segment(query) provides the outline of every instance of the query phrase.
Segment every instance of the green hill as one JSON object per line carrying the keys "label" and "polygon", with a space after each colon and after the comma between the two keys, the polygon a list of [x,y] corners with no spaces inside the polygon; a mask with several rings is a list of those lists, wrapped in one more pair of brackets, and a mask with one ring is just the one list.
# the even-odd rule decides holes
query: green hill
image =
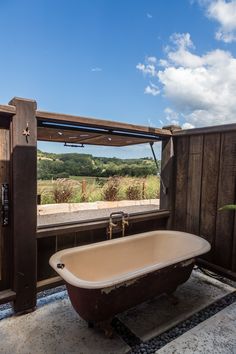
{"label": "green hill", "polygon": [[66,178],[72,176],[92,176],[97,177],[122,176],[143,177],[156,174],[156,168],[154,160],[152,158],[130,159],[111,158],[103,157],[95,157],[89,154],[69,153],[62,154],[48,153],[38,150],[38,179]]}

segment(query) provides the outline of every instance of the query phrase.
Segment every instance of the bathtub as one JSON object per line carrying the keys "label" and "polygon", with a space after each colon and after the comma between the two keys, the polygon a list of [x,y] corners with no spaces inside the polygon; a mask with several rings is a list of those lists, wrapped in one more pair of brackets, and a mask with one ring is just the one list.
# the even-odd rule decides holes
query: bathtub
{"label": "bathtub", "polygon": [[91,324],[107,321],[117,314],[144,301],[163,293],[172,294],[178,286],[189,279],[194,263],[194,258],[209,251],[211,246],[206,240],[191,234],[174,231],[153,231],[131,236],[63,250],[56,253],[50,258],[50,265],[65,281],[70,299],[74,308],[82,318]]}

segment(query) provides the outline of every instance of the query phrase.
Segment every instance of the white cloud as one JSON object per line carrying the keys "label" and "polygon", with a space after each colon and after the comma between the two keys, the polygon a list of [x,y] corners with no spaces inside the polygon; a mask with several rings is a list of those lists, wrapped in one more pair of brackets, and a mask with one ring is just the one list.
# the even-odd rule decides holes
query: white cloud
{"label": "white cloud", "polygon": [[144,93],[146,94],[150,94],[154,96],[156,96],[160,94],[160,90],[158,86],[152,83],[151,83],[145,88]]}
{"label": "white cloud", "polygon": [[[209,52],[203,55],[197,55],[193,53],[194,47],[189,34],[176,34],[170,38],[174,46],[168,48],[166,55],[166,64],[163,68],[159,66],[160,60],[156,60],[150,76],[157,78],[157,86],[161,89],[164,96],[172,103],[174,110],[169,108],[164,111],[168,121],[178,121],[184,119],[188,125],[195,126],[202,126],[222,124],[236,122],[236,107],[235,103],[236,81],[236,58],[232,56],[230,52],[218,49]],[[146,59],[144,64],[140,64],[142,71],[148,73],[148,68],[149,63]]]}
{"label": "white cloud", "polygon": [[152,56],[150,57],[146,57],[145,62],[145,64],[139,63],[136,66],[137,69],[143,72],[143,74],[148,74],[152,76],[155,76],[156,74],[155,66],[156,62],[156,58]]}
{"label": "white cloud", "polygon": [[151,63],[155,64],[157,61],[156,57],[152,56],[148,57],[147,56],[147,60],[151,65]]}
{"label": "white cloud", "polygon": [[194,128],[194,125],[193,125],[189,123],[185,123],[182,125],[182,129],[190,129]]}
{"label": "white cloud", "polygon": [[179,113],[168,107],[164,110],[165,115],[166,115],[165,119],[166,119],[167,122],[168,120],[168,124],[173,125],[180,125],[179,118]]}
{"label": "white cloud", "polygon": [[147,18],[151,19],[153,17],[152,14],[148,13],[146,14]]}
{"label": "white cloud", "polygon": [[166,67],[170,66],[169,65],[168,61],[164,59],[160,59],[159,62],[159,66]]}
{"label": "white cloud", "polygon": [[99,67],[98,67],[91,68],[91,71],[94,72],[101,72],[102,70],[103,69]]}
{"label": "white cloud", "polygon": [[194,46],[189,33],[175,33],[170,36],[170,38],[171,42],[176,45],[177,48],[178,46],[178,49],[194,48]]}
{"label": "white cloud", "polygon": [[236,40],[236,0],[229,0],[231,1],[223,0],[199,0],[199,3],[206,8],[206,14],[209,18],[214,20],[218,22],[220,26],[217,31],[215,35],[216,39],[224,41],[225,43],[229,43]]}

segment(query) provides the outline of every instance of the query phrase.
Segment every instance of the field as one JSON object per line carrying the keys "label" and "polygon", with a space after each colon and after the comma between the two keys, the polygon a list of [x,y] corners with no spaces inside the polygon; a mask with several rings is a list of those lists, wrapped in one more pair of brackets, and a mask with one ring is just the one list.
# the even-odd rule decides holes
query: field
{"label": "field", "polygon": [[112,177],[110,178],[102,177],[76,176],[72,176],[69,178],[54,180],[38,180],[38,192],[41,196],[41,204],[47,204],[65,202],[72,202],[76,203],[85,202],[92,202],[106,200],[123,200],[152,199],[159,198],[160,184],[160,179],[156,176],[148,176],[143,178],[133,177]]}

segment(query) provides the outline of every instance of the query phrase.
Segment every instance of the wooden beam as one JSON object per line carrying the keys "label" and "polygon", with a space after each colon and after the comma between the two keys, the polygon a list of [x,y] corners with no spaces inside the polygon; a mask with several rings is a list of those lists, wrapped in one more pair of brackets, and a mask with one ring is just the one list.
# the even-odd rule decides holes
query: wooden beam
{"label": "wooden beam", "polygon": [[129,136],[129,134],[115,133],[117,134],[101,133],[95,133],[88,130],[84,132],[79,130],[80,129],[74,130],[64,129],[43,127],[39,126],[37,130],[37,136],[38,140],[45,141],[61,142],[65,143],[65,142],[74,144],[74,143],[78,144],[112,146],[126,146],[136,144],[140,144],[147,143],[151,141],[155,142],[160,139],[154,137],[154,138],[150,136],[150,138],[144,137]]}
{"label": "wooden beam", "polygon": [[233,280],[236,281],[236,272],[230,270],[217,265],[213,263],[207,261],[201,258],[197,258],[197,265],[202,266],[202,267],[210,270],[225,277]]}
{"label": "wooden beam", "polygon": [[104,120],[92,118],[77,116],[64,114],[54,113],[49,112],[37,111],[36,116],[39,121],[53,122],[55,123],[70,124],[105,129],[110,129],[118,131],[123,131],[140,133],[160,136],[161,137],[168,137],[172,135],[170,131],[164,129],[142,126],[114,121]]}
{"label": "wooden beam", "polygon": [[45,279],[37,282],[37,292],[39,292],[52,288],[59,286],[64,285],[64,283],[63,279],[59,276],[55,276],[55,277]]}
{"label": "wooden beam", "polygon": [[15,300],[16,296],[16,293],[13,291],[9,289],[5,290],[0,292],[0,305],[6,303],[10,302],[14,300]]}
{"label": "wooden beam", "polygon": [[16,293],[16,298],[14,302],[14,309],[16,313],[21,313],[35,307],[36,303],[36,238],[37,216],[37,123],[35,115],[36,105],[35,101],[18,98],[14,98],[9,104],[16,106],[16,114],[12,117],[11,130],[12,154],[12,219],[13,241],[14,273],[13,271],[13,289]]}
{"label": "wooden beam", "polygon": [[189,129],[185,130],[174,131],[173,134],[173,135],[177,137],[180,136],[185,136],[196,135],[214,133],[220,133],[236,131],[236,124],[228,124],[224,125],[221,125],[206,127]]}
{"label": "wooden beam", "polygon": [[[37,239],[48,237],[51,237],[56,235],[58,236],[74,232],[92,230],[101,229],[107,227],[109,222],[109,218],[105,218],[104,220],[98,221],[81,222],[80,224],[72,223],[69,225],[63,225],[45,226],[38,228],[37,233]],[[165,219],[170,216],[170,212],[167,210],[159,210],[154,212],[146,214],[140,213],[139,215],[135,215],[129,216],[129,222],[134,223],[142,221],[147,221],[161,219]]]}
{"label": "wooden beam", "polygon": [[13,116],[16,112],[16,110],[15,106],[11,105],[0,105],[0,115],[9,116],[9,117]]}

